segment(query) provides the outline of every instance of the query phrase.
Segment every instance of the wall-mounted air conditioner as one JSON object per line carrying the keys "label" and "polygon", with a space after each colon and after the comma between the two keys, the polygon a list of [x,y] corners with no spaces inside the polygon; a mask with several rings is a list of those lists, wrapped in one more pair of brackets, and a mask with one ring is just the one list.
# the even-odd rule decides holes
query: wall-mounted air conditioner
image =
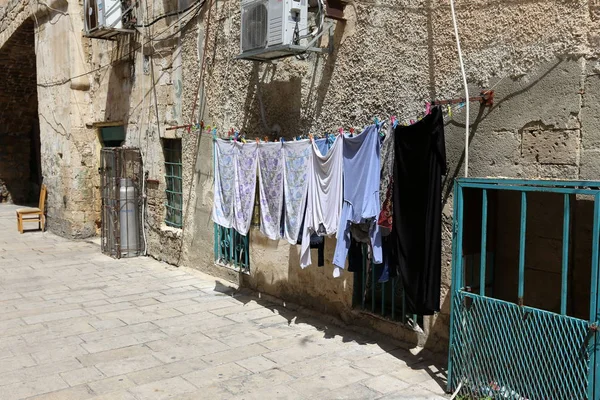
{"label": "wall-mounted air conditioner", "polygon": [[307,36],[308,0],[241,0],[241,53],[237,58],[248,59],[265,60],[276,59],[296,54],[306,40],[302,38]]}
{"label": "wall-mounted air conditioner", "polygon": [[111,39],[122,33],[131,33],[131,30],[124,29],[123,21],[126,14],[130,13],[132,7],[127,7],[128,4],[122,0],[84,0],[84,27],[86,36],[91,37],[107,39]]}

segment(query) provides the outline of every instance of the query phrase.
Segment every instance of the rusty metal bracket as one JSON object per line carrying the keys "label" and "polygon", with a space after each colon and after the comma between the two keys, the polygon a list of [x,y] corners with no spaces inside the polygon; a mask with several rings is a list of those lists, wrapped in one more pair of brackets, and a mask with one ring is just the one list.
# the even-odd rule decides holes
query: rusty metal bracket
{"label": "rusty metal bracket", "polygon": [[[468,100],[471,102],[479,101],[482,107],[489,107],[493,106],[494,102],[494,96],[495,94],[493,90],[489,90],[485,91],[482,91],[479,96],[470,97]],[[438,100],[434,101],[430,104],[435,105],[444,105],[466,103],[466,98],[454,98],[456,99]]]}

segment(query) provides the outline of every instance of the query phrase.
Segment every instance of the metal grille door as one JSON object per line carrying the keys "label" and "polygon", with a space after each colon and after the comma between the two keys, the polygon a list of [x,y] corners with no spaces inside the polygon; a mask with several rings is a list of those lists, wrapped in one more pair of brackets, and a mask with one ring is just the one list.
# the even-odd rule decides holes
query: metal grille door
{"label": "metal grille door", "polygon": [[[598,364],[600,360],[598,330],[598,256],[600,237],[600,182],[537,181],[476,179],[465,179],[455,181],[454,199],[453,263],[450,340],[448,375],[448,389],[453,392],[457,390],[466,399],[560,400],[567,399],[600,399]],[[528,197],[532,192],[562,194],[564,201],[562,236],[562,264],[560,291],[556,295],[560,311],[552,312],[526,305],[528,293],[524,287]],[[520,198],[520,230],[518,234],[518,276],[514,276],[514,293],[519,295],[515,303],[491,297],[490,291],[486,291],[487,281],[486,266],[489,262],[487,248],[488,222],[488,195],[493,191],[511,191]],[[589,309],[589,319],[575,318],[566,314],[569,289],[569,257],[571,201],[578,194],[594,199],[592,230]],[[464,189],[481,191],[481,256],[477,266],[478,282],[468,285],[463,247],[465,204]],[[528,285],[543,285],[547,282],[528,282]],[[500,248],[496,252],[509,250]]]}
{"label": "metal grille door", "polygon": [[101,244],[103,253],[116,258],[138,256],[144,252],[142,207],[143,203],[143,167],[139,149],[114,147],[116,148],[102,148],[101,153],[101,166],[99,170],[101,177],[102,215]]}

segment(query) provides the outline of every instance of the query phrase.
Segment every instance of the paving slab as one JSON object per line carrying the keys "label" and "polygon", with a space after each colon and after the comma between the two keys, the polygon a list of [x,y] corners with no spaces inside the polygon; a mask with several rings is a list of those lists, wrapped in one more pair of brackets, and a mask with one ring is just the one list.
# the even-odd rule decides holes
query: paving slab
{"label": "paving slab", "polygon": [[147,257],[116,260],[102,254],[96,242],[67,240],[47,232],[29,231],[21,235],[16,231],[15,206],[0,203],[0,399],[75,400],[184,400],[321,399],[372,400],[409,399],[448,399],[444,391],[444,371],[390,342],[382,342],[330,324],[317,316],[302,314],[237,291],[230,285],[193,269],[172,266]]}

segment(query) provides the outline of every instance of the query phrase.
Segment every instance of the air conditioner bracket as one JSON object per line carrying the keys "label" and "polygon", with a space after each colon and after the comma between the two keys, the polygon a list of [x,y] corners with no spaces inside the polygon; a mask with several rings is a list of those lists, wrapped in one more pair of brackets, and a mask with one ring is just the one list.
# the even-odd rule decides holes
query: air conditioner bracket
{"label": "air conditioner bracket", "polygon": [[[334,33],[334,25],[332,22],[328,21],[321,32],[314,37],[312,39],[306,46],[287,44],[252,50],[244,52],[236,56],[235,59],[266,62],[307,53],[328,54],[333,53]],[[328,47],[315,47],[316,42],[327,32],[328,34]]]}

